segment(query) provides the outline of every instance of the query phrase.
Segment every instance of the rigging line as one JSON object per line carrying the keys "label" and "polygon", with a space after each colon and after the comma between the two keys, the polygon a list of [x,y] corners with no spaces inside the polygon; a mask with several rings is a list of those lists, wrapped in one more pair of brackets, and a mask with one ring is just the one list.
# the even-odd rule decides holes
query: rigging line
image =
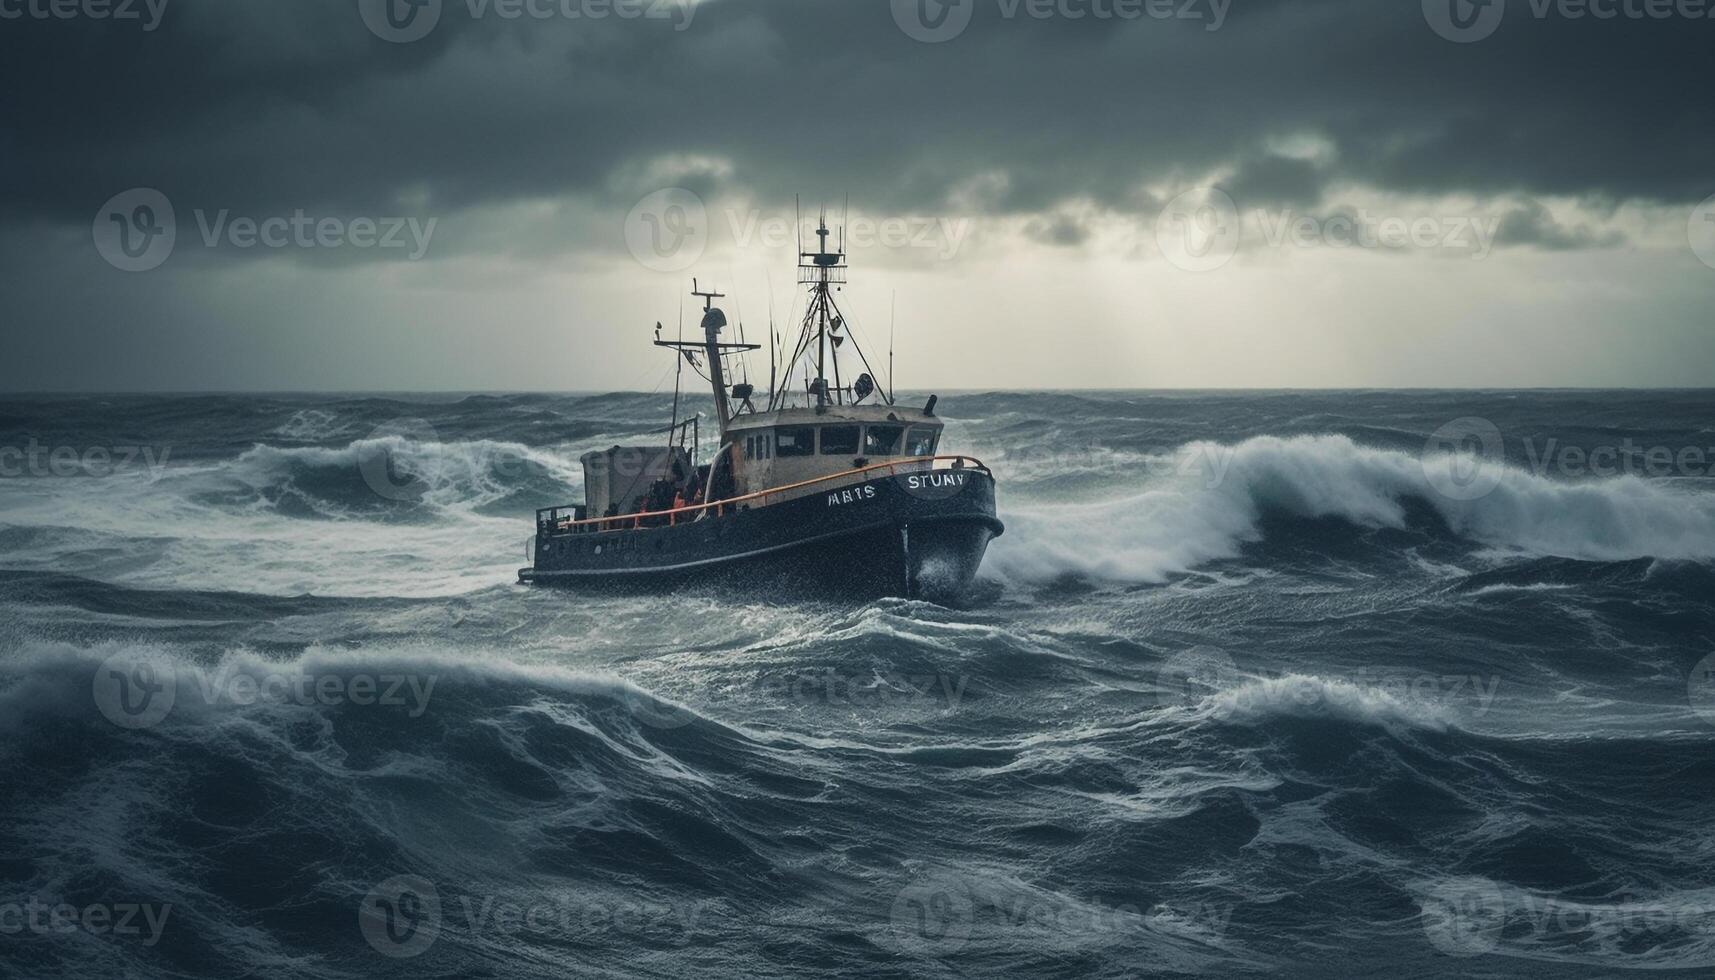
{"label": "rigging line", "polygon": [[811,324],[815,311],[807,309],[800,323],[800,332],[795,341],[792,357],[790,363],[793,370],[800,366],[801,359],[807,356],[810,341],[814,333],[814,329]]}
{"label": "rigging line", "polygon": [[[741,302],[736,290],[732,297],[738,321],[738,331],[740,344],[746,343],[744,324]],[[748,384],[748,360],[744,352],[733,352],[732,357],[738,364],[742,382]],[[729,264],[729,275],[732,282],[737,282],[736,269]]]}
{"label": "rigging line", "polygon": [[[779,361],[781,380],[777,390],[777,396],[780,407],[786,407],[787,397],[791,389],[791,378],[796,368],[796,350],[797,340],[795,336],[791,355]],[[797,308],[798,298],[795,292],[787,314],[783,322],[798,322]],[[783,341],[779,345],[781,354],[786,354],[787,349]]]}
{"label": "rigging line", "polygon": [[[672,419],[673,427],[677,427],[679,420],[679,412],[682,381],[682,371],[684,360],[681,356],[675,356],[675,381]],[[670,429],[668,436],[668,449],[671,450],[673,445],[673,433]]]}
{"label": "rigging line", "polygon": [[859,342],[855,332],[857,326],[846,315],[830,297],[830,302],[845,321],[848,334],[864,366],[873,378],[876,372],[867,360],[863,350],[863,345]]}
{"label": "rigging line", "polygon": [[814,322],[816,311],[814,307],[806,308],[805,318],[801,327],[801,333],[799,347],[794,356],[794,364],[803,366],[805,381],[809,380],[810,365],[808,359],[812,342],[817,338],[818,332]]}
{"label": "rigging line", "polygon": [[778,347],[773,334],[773,274],[768,272],[768,266],[763,266],[761,273],[763,277],[763,285],[768,288],[768,410],[773,411],[773,373],[775,369],[773,348]]}
{"label": "rigging line", "polygon": [[668,370],[663,370],[653,387],[646,389],[641,386],[646,379],[653,367],[645,367],[635,375],[627,385],[619,387],[615,391],[643,394],[653,394],[659,392],[663,386]]}

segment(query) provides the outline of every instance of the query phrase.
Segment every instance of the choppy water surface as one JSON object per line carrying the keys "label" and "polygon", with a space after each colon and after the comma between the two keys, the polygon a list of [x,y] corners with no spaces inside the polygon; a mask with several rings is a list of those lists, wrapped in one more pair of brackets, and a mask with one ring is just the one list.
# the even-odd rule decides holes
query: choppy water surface
{"label": "choppy water surface", "polygon": [[407,397],[86,397],[0,400],[0,975],[30,977],[141,976],[301,977],[1305,974],[1610,976],[1625,969],[1715,971],[1715,395],[1699,393],[1128,393],[946,394],[949,444],[996,469],[1007,530],[961,609],[911,602],[807,603],[715,590],[596,599],[515,585],[533,509],[580,497],[579,452],[631,440],[669,411],[663,395]]}

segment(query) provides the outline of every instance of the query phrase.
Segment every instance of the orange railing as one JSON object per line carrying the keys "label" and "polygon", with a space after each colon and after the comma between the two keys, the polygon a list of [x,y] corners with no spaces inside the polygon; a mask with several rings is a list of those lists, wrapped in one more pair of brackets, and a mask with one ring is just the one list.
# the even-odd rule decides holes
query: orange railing
{"label": "orange railing", "polygon": [[[705,513],[712,510],[717,517],[724,516],[726,510],[737,505],[760,501],[786,493],[821,484],[883,470],[896,477],[902,468],[910,472],[933,471],[937,462],[951,462],[950,470],[968,466],[986,474],[990,471],[980,460],[962,455],[939,455],[908,458],[870,465],[732,498],[660,511],[643,511],[631,514],[573,520],[554,519],[542,520],[540,514],[552,514],[568,508],[550,508],[538,512],[538,526],[558,532],[575,532],[583,529],[606,530],[623,530],[660,526],[660,519],[666,518],[666,525],[675,525],[683,515]],[[646,519],[653,523],[646,525],[642,523]]]}

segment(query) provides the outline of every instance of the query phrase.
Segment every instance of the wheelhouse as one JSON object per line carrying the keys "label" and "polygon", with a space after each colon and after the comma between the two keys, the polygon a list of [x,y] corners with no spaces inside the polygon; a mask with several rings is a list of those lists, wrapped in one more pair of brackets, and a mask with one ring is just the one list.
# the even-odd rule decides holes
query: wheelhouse
{"label": "wheelhouse", "polygon": [[924,412],[891,405],[830,407],[824,414],[803,408],[735,416],[728,437],[732,446],[730,457],[736,485],[744,494],[854,471],[875,464],[936,455],[944,423]]}

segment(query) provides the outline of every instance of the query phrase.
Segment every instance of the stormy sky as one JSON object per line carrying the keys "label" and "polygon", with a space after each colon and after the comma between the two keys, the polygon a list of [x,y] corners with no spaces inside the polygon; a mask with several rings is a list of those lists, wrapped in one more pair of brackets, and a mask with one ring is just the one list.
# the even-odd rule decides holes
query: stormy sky
{"label": "stormy sky", "polygon": [[650,390],[672,363],[648,345],[656,320],[674,329],[691,276],[725,290],[727,312],[758,340],[802,310],[793,263],[798,225],[824,209],[846,228],[853,273],[841,299],[873,352],[896,330],[900,387],[1705,386],[1715,359],[1715,110],[1707,96],[1715,1],[1682,0],[767,0],[0,0],[0,387],[9,390]]}

